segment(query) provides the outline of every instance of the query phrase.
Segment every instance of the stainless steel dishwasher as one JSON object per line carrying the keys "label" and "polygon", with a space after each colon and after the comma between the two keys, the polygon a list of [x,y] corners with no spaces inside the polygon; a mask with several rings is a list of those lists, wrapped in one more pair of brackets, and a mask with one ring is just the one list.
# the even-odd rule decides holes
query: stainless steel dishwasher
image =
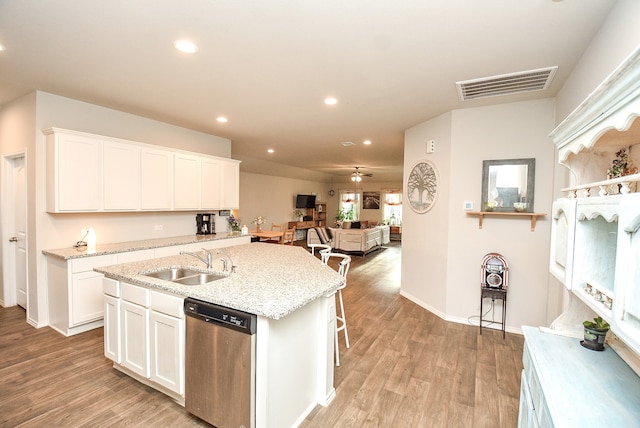
{"label": "stainless steel dishwasher", "polygon": [[243,312],[187,297],[184,304],[186,317],[185,384],[185,406],[188,411],[218,428],[236,428],[255,427],[255,377],[256,315]]}

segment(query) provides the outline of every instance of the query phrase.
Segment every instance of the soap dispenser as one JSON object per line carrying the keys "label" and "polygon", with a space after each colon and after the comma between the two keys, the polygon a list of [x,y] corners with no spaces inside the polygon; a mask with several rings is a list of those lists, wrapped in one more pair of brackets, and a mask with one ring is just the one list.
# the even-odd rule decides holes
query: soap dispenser
{"label": "soap dispenser", "polygon": [[248,229],[246,225],[243,225],[241,229],[241,234],[244,235],[248,235]]}

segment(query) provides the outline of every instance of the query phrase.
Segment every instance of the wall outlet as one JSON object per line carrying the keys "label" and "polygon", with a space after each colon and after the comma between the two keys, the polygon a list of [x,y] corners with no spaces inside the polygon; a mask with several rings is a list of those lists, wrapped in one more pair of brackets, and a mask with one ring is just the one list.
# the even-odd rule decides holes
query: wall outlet
{"label": "wall outlet", "polygon": [[162,231],[163,229],[163,225],[155,225],[154,228],[155,231]]}

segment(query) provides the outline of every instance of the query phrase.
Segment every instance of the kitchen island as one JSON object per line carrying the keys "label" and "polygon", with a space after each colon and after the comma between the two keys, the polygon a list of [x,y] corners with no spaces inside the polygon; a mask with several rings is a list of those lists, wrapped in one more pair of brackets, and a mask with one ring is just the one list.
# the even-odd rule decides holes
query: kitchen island
{"label": "kitchen island", "polygon": [[[172,256],[96,268],[105,278],[105,355],[114,360],[114,367],[182,402],[184,401],[184,311],[177,303],[187,296],[196,299],[257,315],[255,363],[255,427],[297,426],[317,404],[326,405],[334,398],[333,375],[333,346],[335,319],[335,291],[342,281],[342,277],[300,247],[254,243],[211,251],[215,256],[210,270],[199,259],[188,255]],[[190,268],[205,272],[216,272],[222,276],[217,281],[195,286],[183,285],[145,275],[172,267]],[[175,367],[170,376],[156,372],[164,367]],[[235,265],[235,273],[224,272],[222,259],[226,259],[228,270]],[[154,330],[154,319],[161,319],[160,330]],[[140,326],[137,332],[126,331],[127,326]],[[138,352],[140,341],[145,343],[146,352]],[[139,315],[130,319],[139,321],[125,322],[131,312]],[[135,359],[140,356],[134,365],[128,364],[127,358]],[[162,338],[154,343],[160,331]],[[164,384],[169,377],[172,383]]]}

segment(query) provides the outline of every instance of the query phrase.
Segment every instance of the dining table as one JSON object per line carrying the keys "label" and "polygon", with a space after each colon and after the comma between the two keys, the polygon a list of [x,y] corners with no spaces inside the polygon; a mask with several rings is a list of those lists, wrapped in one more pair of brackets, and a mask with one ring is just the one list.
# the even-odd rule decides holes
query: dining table
{"label": "dining table", "polygon": [[262,240],[273,240],[277,239],[281,241],[285,231],[259,230],[261,231],[253,230],[249,232],[252,236],[254,236],[259,238]]}

